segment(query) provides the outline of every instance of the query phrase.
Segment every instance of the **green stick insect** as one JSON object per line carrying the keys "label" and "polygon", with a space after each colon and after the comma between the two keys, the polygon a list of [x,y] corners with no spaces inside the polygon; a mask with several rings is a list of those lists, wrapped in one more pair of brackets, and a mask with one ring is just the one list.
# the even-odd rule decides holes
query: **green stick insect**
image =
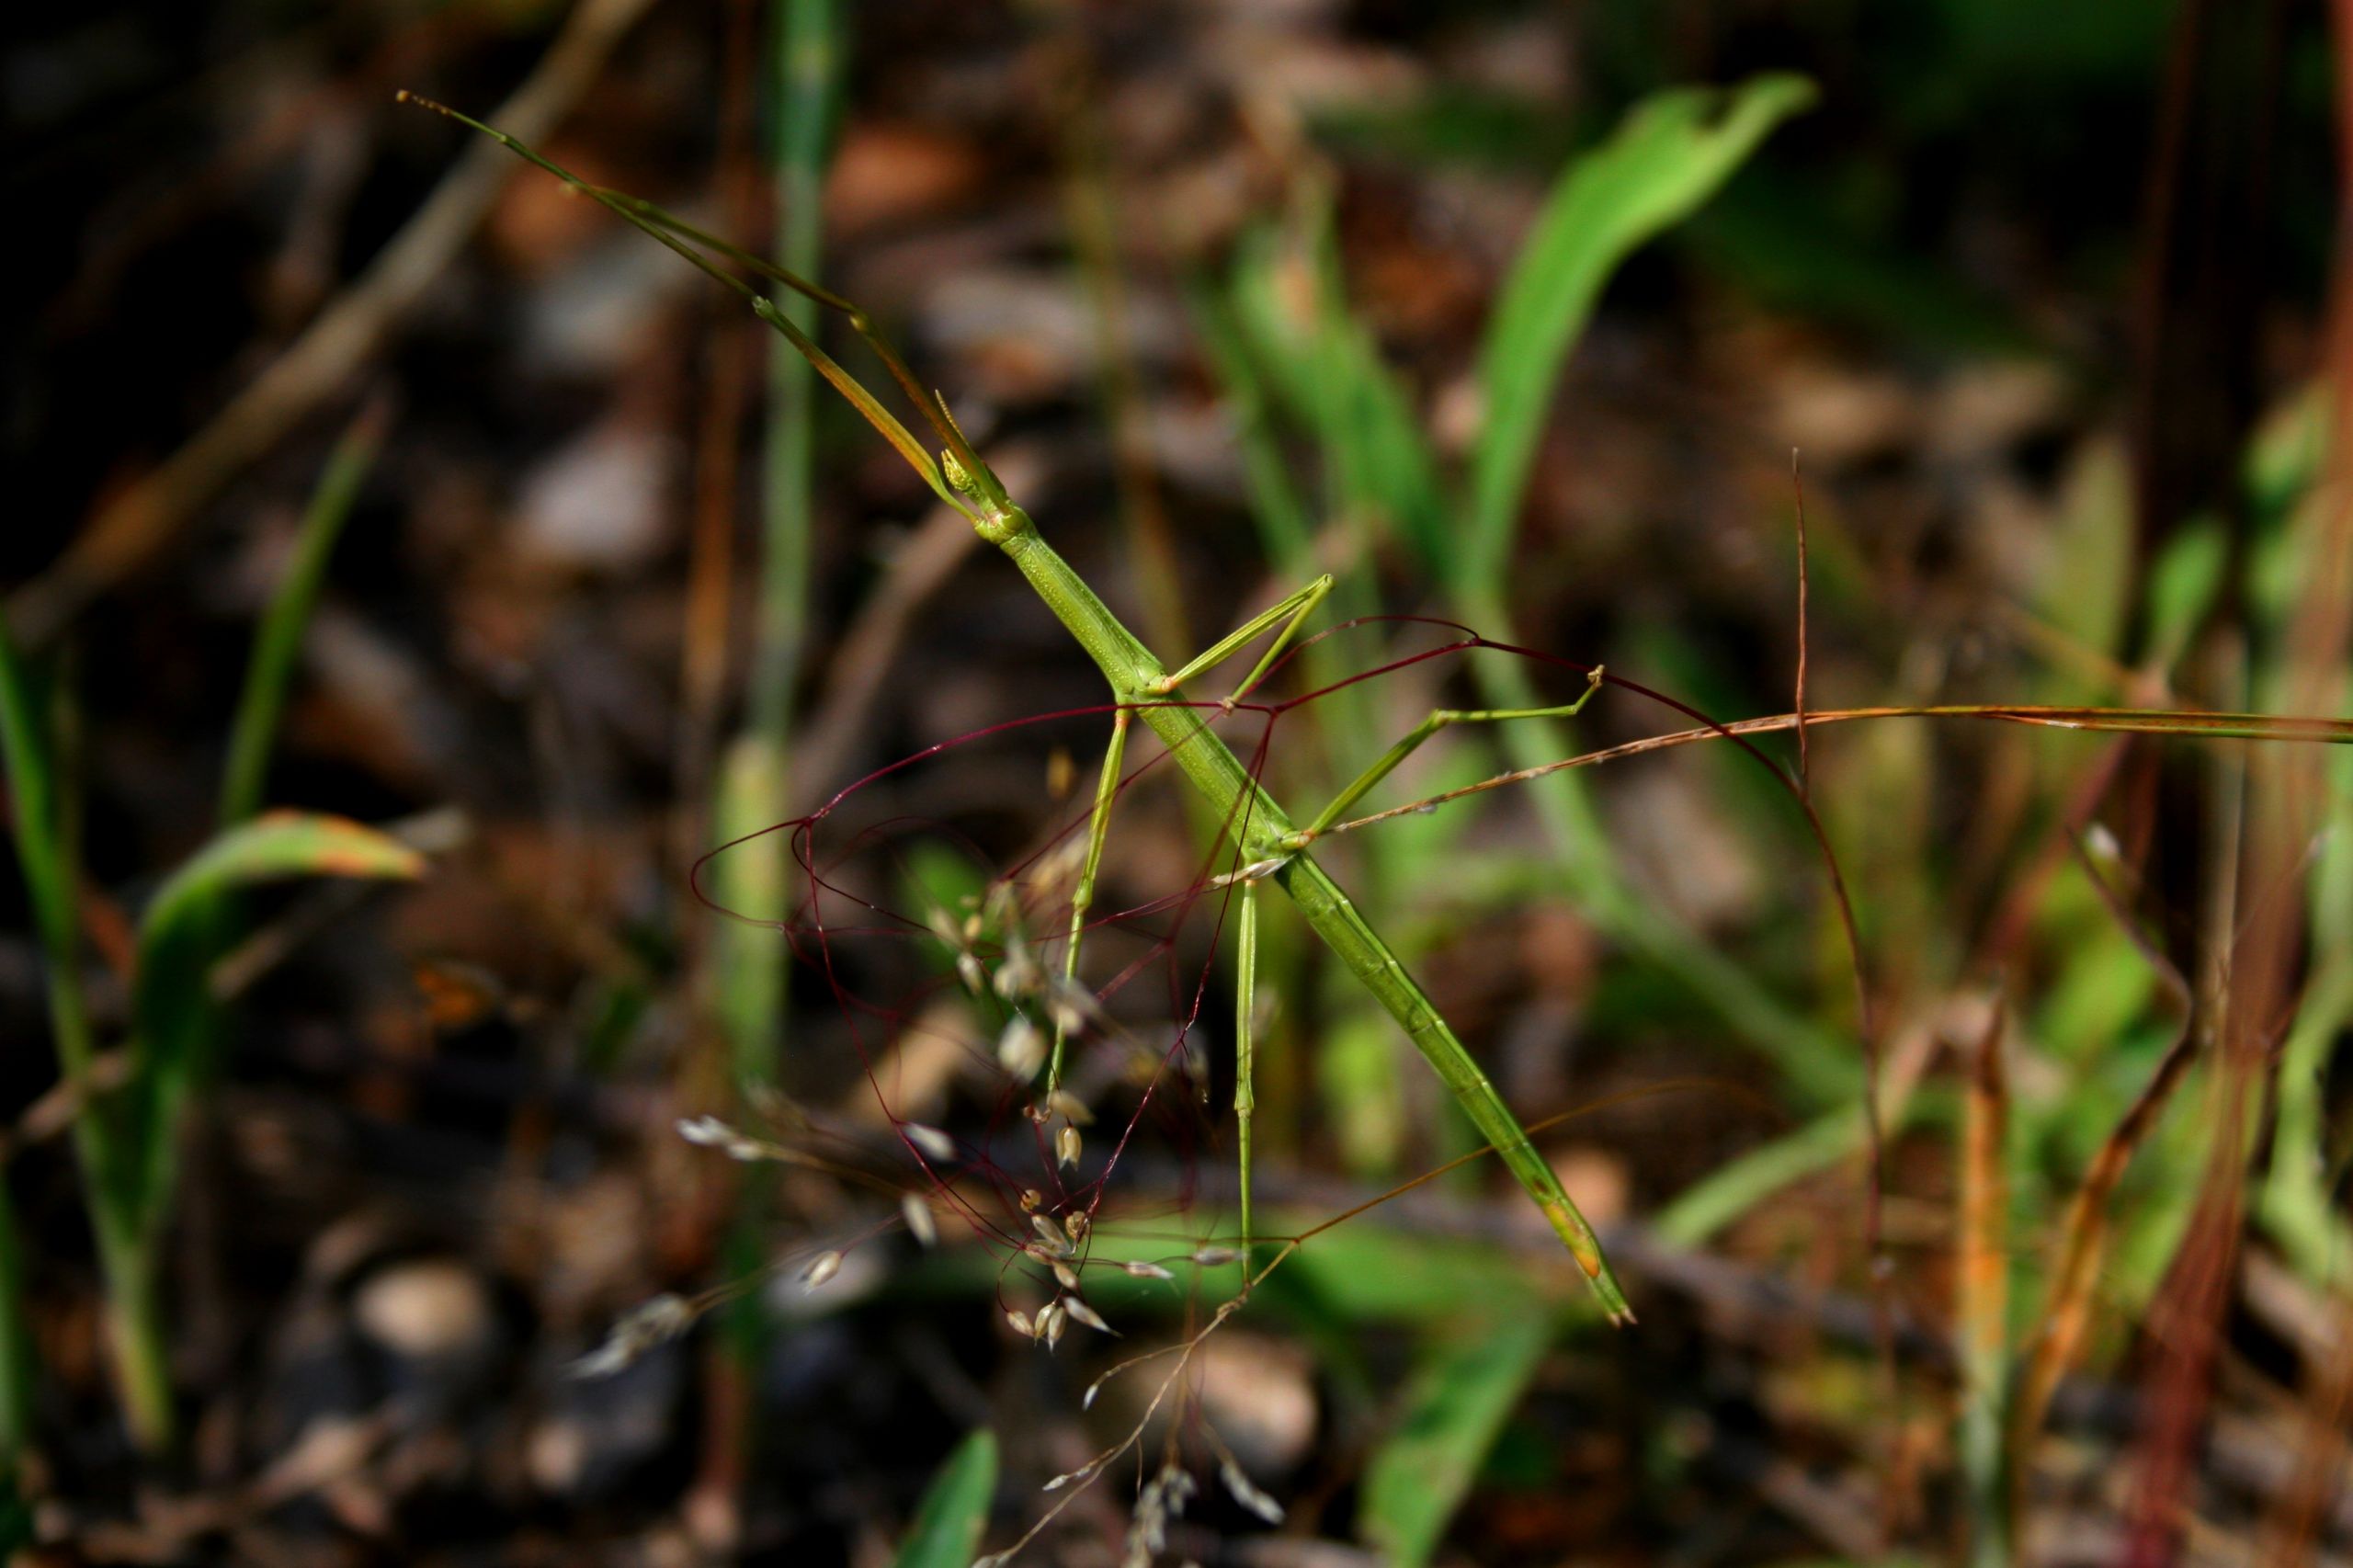
{"label": "green stick insect", "polygon": [[[1395,1019],[1570,1250],[1613,1324],[1631,1324],[1634,1315],[1590,1225],[1459,1036],[1313,854],[1314,841],[1429,738],[1452,724],[1574,717],[1602,684],[1598,668],[1574,701],[1540,708],[1434,711],[1301,827],[1180,693],[1271,632],[1273,638],[1244,679],[1211,709],[1231,710],[1267,676],[1333,586],[1321,576],[1171,670],[1130,631],[1045,539],[963,436],[942,398],[926,392],[856,304],[634,197],[588,183],[506,133],[436,102],[402,92],[400,101],[418,103],[487,136],[602,205],[735,291],[883,436],[942,501],[968,516],[980,536],[1001,550],[1106,676],[1117,705],[1074,900],[1063,974],[1073,978],[1134,718],[1150,726],[1225,826],[1240,866],[1228,879],[1238,897],[1237,1121],[1242,1232],[1249,1239],[1254,999],[1260,886],[1270,882],[1281,891],[1348,971]],[[938,459],[863,386],[792,323],[769,297],[721,264],[724,260],[843,315],[941,441]],[[1058,1029],[1047,1069],[1049,1092],[1059,1085],[1067,1042]]]}

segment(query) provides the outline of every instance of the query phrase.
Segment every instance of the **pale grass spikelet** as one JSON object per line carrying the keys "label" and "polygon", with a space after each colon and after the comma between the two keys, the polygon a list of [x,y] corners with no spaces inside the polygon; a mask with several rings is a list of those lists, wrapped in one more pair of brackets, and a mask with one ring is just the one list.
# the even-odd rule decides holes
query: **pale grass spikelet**
{"label": "pale grass spikelet", "polygon": [[901,1200],[902,1215],[909,1232],[922,1247],[929,1249],[937,1246],[938,1240],[937,1222],[929,1203],[922,1196],[910,1192],[903,1195]]}
{"label": "pale grass spikelet", "polygon": [[1057,1138],[1057,1153],[1060,1164],[1066,1168],[1075,1167],[1080,1160],[1084,1142],[1076,1126],[1065,1125]]}
{"label": "pale grass spikelet", "polygon": [[1063,1233],[1051,1220],[1042,1214],[1034,1214],[1030,1217],[1033,1230],[1040,1238],[1043,1248],[1053,1257],[1064,1257],[1070,1255],[1071,1247]]}
{"label": "pale grass spikelet", "polygon": [[1066,1327],[1069,1316],[1064,1301],[1058,1300],[1040,1312],[1039,1324],[1040,1336],[1050,1351],[1057,1347]]}
{"label": "pale grass spikelet", "polygon": [[1198,1266],[1208,1267],[1222,1267],[1238,1261],[1241,1256],[1239,1252],[1228,1246],[1211,1244],[1199,1247],[1191,1256],[1191,1261]]}
{"label": "pale grass spikelet", "polygon": [[1036,1335],[1035,1326],[1028,1314],[1019,1309],[1007,1308],[1005,1313],[1006,1321],[1016,1332],[1023,1337],[1034,1339]]}
{"label": "pale grass spikelet", "polygon": [[1047,1006],[1048,1016],[1055,1029],[1065,1037],[1076,1037],[1085,1029],[1093,1004],[1093,996],[1074,984],[1055,979],[1048,985]]}
{"label": "pale grass spikelet", "polygon": [[1086,1106],[1075,1096],[1065,1090],[1057,1089],[1048,1096],[1047,1108],[1051,1113],[1057,1114],[1074,1126],[1085,1127],[1093,1125],[1095,1118]]}
{"label": "pale grass spikelet", "polygon": [[1285,1511],[1277,1501],[1253,1484],[1232,1458],[1221,1461],[1220,1481],[1238,1504],[1271,1526],[1280,1526],[1285,1520]]}
{"label": "pale grass spikelet", "polygon": [[999,997],[1008,1002],[1017,1002],[1035,993],[1045,982],[1044,972],[1030,956],[1026,946],[1017,940],[1010,945],[994,977],[994,987]]}
{"label": "pale grass spikelet", "polygon": [[1074,1292],[1080,1289],[1080,1281],[1076,1270],[1066,1262],[1057,1260],[1051,1264],[1051,1270],[1057,1281],[1064,1290]]}
{"label": "pale grass spikelet", "polygon": [[718,1146],[733,1135],[733,1130],[714,1117],[705,1115],[689,1118],[679,1118],[675,1124],[677,1134],[687,1142],[701,1146]]}
{"label": "pale grass spikelet", "polygon": [[2095,820],[2084,833],[2084,847],[2096,859],[2112,863],[2121,860],[2122,849],[2115,833],[2104,823]]}
{"label": "pale grass spikelet", "polygon": [[1172,1463],[1165,1465],[1138,1494],[1120,1568],[1149,1568],[1154,1558],[1165,1550],[1168,1522],[1180,1516],[1198,1486],[1189,1474]]}
{"label": "pale grass spikelet", "polygon": [[1157,1264],[1142,1260],[1131,1260],[1120,1265],[1124,1271],[1132,1278],[1160,1280],[1173,1280],[1175,1277],[1171,1271]]}
{"label": "pale grass spikelet", "polygon": [[684,1141],[699,1146],[718,1149],[733,1159],[746,1163],[779,1157],[785,1153],[776,1145],[745,1133],[716,1117],[708,1114],[676,1119],[675,1131]]}
{"label": "pale grass spikelet", "polygon": [[844,1261],[844,1255],[839,1250],[828,1250],[815,1257],[801,1273],[801,1278],[805,1294],[813,1292],[828,1282],[839,1272]]}
{"label": "pale grass spikelet", "polygon": [[960,977],[967,988],[976,995],[987,990],[987,975],[978,958],[969,951],[959,951],[956,961]]}
{"label": "pale grass spikelet", "polygon": [[1116,1331],[1082,1298],[1074,1295],[1063,1299],[1063,1310],[1071,1320],[1108,1335],[1118,1336]]}
{"label": "pale grass spikelet", "polygon": [[1044,1201],[1042,1193],[1039,1188],[1024,1188],[1018,1198],[1018,1205],[1024,1213],[1034,1214],[1039,1210]]}
{"label": "pale grass spikelet", "polygon": [[1090,1227],[1090,1220],[1084,1210],[1072,1210],[1064,1215],[1063,1222],[1063,1229],[1074,1247],[1083,1242]]}
{"label": "pale grass spikelet", "polygon": [[903,1134],[927,1159],[936,1163],[950,1162],[957,1157],[956,1145],[949,1136],[938,1129],[920,1122],[907,1121],[900,1124]]}
{"label": "pale grass spikelet", "polygon": [[1009,1075],[1023,1084],[1032,1080],[1046,1062],[1047,1047],[1043,1033],[1025,1015],[1016,1014],[1008,1022],[999,1039],[996,1053],[999,1065]]}
{"label": "pale grass spikelet", "polygon": [[698,1314],[693,1305],[676,1294],[665,1292],[645,1301],[616,1321],[604,1341],[594,1350],[568,1364],[565,1370],[574,1379],[605,1377],[628,1366],[652,1347],[677,1336],[692,1324]]}

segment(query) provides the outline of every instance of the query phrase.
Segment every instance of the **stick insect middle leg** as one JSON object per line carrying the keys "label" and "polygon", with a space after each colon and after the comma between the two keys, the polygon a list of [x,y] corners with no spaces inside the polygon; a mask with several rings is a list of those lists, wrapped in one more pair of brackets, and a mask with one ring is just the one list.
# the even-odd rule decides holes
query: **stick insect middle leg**
{"label": "stick insect middle leg", "polygon": [[1604,684],[1605,670],[1597,665],[1589,672],[1586,690],[1570,703],[1540,708],[1504,710],[1437,710],[1367,769],[1309,823],[1284,840],[1286,847],[1294,851],[1304,848],[1437,733],[1456,723],[1501,722],[1526,719],[1574,717]]}

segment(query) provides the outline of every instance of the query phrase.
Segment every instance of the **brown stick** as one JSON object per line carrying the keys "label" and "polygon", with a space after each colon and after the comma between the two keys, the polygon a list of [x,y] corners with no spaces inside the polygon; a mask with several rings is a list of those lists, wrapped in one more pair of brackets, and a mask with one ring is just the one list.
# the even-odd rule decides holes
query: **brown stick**
{"label": "brown stick", "polygon": [[[7,608],[12,630],[25,646],[51,639],[96,598],[146,562],[206,504],[342,387],[384,343],[482,222],[513,167],[502,149],[487,143],[472,147],[370,265],[269,366],[169,458],[103,506],[47,573],[11,596]],[[531,75],[497,111],[498,119],[534,141],[547,137],[600,72],[610,51],[652,0],[580,0]]]}

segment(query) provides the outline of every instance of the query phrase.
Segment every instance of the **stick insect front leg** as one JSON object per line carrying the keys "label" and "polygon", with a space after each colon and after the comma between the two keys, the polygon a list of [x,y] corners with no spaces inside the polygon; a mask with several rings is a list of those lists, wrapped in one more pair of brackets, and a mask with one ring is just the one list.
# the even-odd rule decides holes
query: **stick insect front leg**
{"label": "stick insect front leg", "polygon": [[1335,579],[1327,573],[1241,626],[1186,665],[1159,678],[1147,688],[1151,694],[1164,696],[1176,692],[1188,680],[1218,665],[1269,629],[1280,624],[1280,631],[1245,680],[1222,702],[1228,709],[1246,697],[1267,674],[1296,635],[1305,619],[1332,590]]}
{"label": "stick insect front leg", "polygon": [[1589,672],[1586,690],[1571,703],[1533,709],[1459,710],[1437,710],[1360,775],[1307,824],[1284,840],[1285,847],[1296,851],[1312,843],[1417,749],[1439,732],[1456,723],[1505,722],[1513,720],[1574,717],[1589,702],[1604,683],[1605,670],[1597,665]]}

